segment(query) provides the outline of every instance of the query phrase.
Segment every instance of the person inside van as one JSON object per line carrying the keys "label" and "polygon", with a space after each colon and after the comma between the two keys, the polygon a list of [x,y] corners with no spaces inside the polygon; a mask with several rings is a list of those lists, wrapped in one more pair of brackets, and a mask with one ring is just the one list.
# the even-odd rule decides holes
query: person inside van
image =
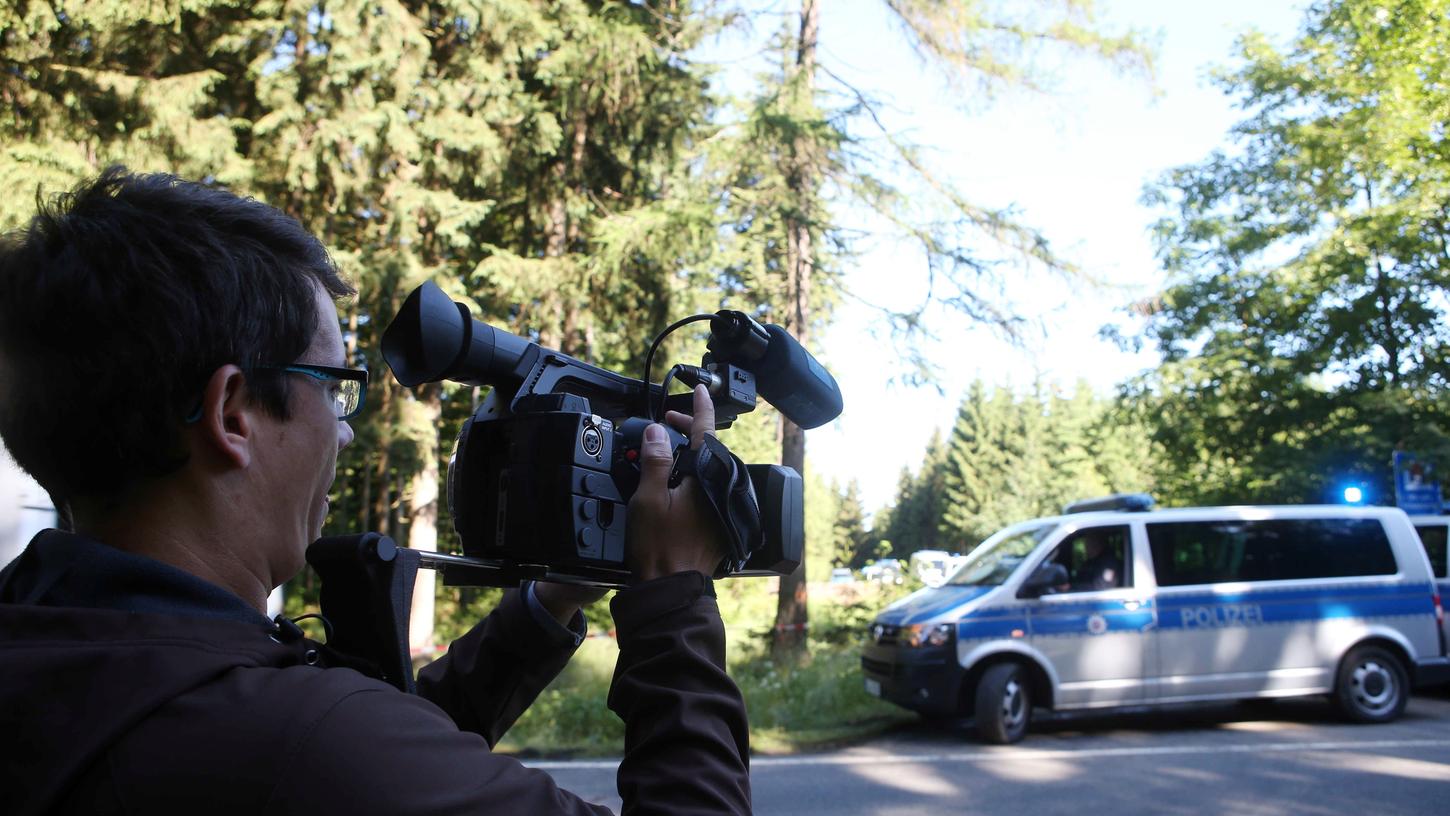
{"label": "person inside van", "polygon": [[1109,531],[1086,531],[1082,537],[1085,558],[1075,571],[1071,589],[1078,591],[1091,591],[1118,588],[1123,585],[1123,567],[1121,557],[1121,541],[1109,542],[1110,535]]}

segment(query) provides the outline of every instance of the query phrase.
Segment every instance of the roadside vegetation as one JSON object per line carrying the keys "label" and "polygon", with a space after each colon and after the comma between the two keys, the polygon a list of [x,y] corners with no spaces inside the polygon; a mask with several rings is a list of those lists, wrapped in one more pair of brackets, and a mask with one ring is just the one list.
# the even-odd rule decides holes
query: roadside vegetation
{"label": "roadside vegetation", "polygon": [[[859,666],[861,640],[868,623],[882,607],[914,588],[911,584],[901,586],[864,583],[811,586],[810,658],[799,664],[772,660],[769,646],[774,624],[776,599],[773,579],[743,579],[716,583],[722,614],[727,626],[729,667],[744,696],[749,714],[752,750],[758,753],[788,753],[855,741],[912,719],[911,715],[864,693]],[[505,736],[498,750],[525,755],[618,757],[623,753],[623,725],[607,707],[607,694],[618,650],[614,640],[608,636],[587,639],[566,669]],[[591,616],[591,635],[607,632],[608,622]]]}

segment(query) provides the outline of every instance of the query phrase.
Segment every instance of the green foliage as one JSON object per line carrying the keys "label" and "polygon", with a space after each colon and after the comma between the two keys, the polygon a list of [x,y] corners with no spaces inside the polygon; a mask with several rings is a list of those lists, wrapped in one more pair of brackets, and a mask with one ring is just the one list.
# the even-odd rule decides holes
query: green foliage
{"label": "green foliage", "polygon": [[504,752],[555,755],[566,753],[593,756],[621,756],[624,743],[624,723],[607,707],[607,697],[619,649],[611,638],[592,638],[585,641],[562,672],[539,696],[501,740],[497,749]]}
{"label": "green foliage", "polygon": [[832,485],[808,468],[805,477],[804,513],[805,517],[805,554],[808,565],[808,575],[819,578],[828,573],[836,552],[836,537],[835,528],[840,498]]}
{"label": "green foliage", "polygon": [[[940,523],[947,510],[946,478],[949,450],[939,431],[934,430],[923,456],[923,463],[915,475],[904,469],[899,479],[896,501],[882,514],[872,533],[890,543],[889,555],[904,559],[914,552],[925,549],[953,549],[944,545]],[[861,563],[872,559],[868,556]]]}
{"label": "green foliage", "polygon": [[1445,319],[1450,206],[1450,147],[1445,137],[1450,94],[1445,83],[1450,7],[1444,0],[1338,0],[1311,5],[1301,35],[1282,52],[1260,35],[1248,34],[1239,44],[1242,65],[1217,77],[1248,115],[1229,133],[1233,144],[1198,164],[1174,170],[1148,191],[1146,199],[1170,211],[1157,225],[1160,255],[1173,278],[1170,288],[1148,305],[1146,337],[1163,356],[1163,365],[1125,390],[1154,431],[1164,496],[1184,503],[1324,501],[1335,482],[1352,476],[1390,497],[1390,454],[1400,446],[1444,461],[1450,454],[1445,374],[1450,333]]}
{"label": "green foliage", "polygon": [[965,553],[1001,527],[1035,517],[1058,514],[1072,500],[1111,493],[1145,491],[1151,487],[1147,462],[1147,433],[1131,423],[1115,403],[1097,398],[1084,382],[1067,394],[1047,390],[1040,384],[1025,396],[1004,388],[990,389],[980,382],[972,384],[959,407],[955,424],[946,443],[934,438],[917,475],[904,474],[897,500],[877,532],[892,542],[892,555],[904,558],[923,548]]}
{"label": "green foliage", "polygon": [[861,500],[858,482],[854,478],[840,497],[832,532],[832,554],[830,562],[832,567],[850,567],[870,556],[870,542],[865,526],[865,510]]}
{"label": "green foliage", "polygon": [[1152,73],[1152,54],[1140,33],[1106,34],[1096,23],[1093,0],[1045,0],[1001,4],[976,0],[943,3],[932,0],[885,0],[889,8],[900,18],[922,56],[931,58],[947,79],[960,85],[972,78],[987,92],[1004,85],[1046,91],[1053,77],[1043,75],[1031,59],[1044,44],[1053,44],[1071,52],[1103,60],[1124,70]]}
{"label": "green foliage", "polygon": [[865,693],[860,668],[860,644],[813,643],[808,663],[775,662],[763,652],[749,654],[732,663],[731,672],[745,697],[750,724],[752,749],[761,752],[787,752],[860,737],[915,718],[908,712]]}
{"label": "green foliage", "polygon": [[[910,588],[865,584],[814,587],[811,597],[811,660],[800,664],[772,661],[767,647],[777,605],[771,580],[753,578],[718,581],[716,587],[727,630],[729,671],[742,691],[750,717],[752,750],[767,752],[797,750],[861,737],[913,718],[909,713],[865,694],[859,668],[861,637],[875,614]],[[515,753],[555,755],[619,756],[623,749],[623,725],[605,704],[619,647],[611,638],[587,639],[566,668],[509,731],[500,744],[500,750]],[[607,631],[591,622],[591,633]]]}
{"label": "green foliage", "polygon": [[[864,693],[859,667],[859,644],[816,644],[809,663],[797,666],[773,663],[760,645],[732,646],[730,672],[745,697],[751,728],[752,750],[769,753],[796,750],[857,738],[911,719],[913,715]],[[587,640],[555,682],[548,687],[501,740],[498,751],[536,755],[621,756],[624,745],[624,725],[607,707],[607,694],[619,648],[611,639]]]}
{"label": "green foliage", "polygon": [[503,597],[505,590],[493,587],[446,587],[442,581],[437,581],[435,587],[435,612],[434,639],[436,643],[447,644],[464,634],[491,612]]}

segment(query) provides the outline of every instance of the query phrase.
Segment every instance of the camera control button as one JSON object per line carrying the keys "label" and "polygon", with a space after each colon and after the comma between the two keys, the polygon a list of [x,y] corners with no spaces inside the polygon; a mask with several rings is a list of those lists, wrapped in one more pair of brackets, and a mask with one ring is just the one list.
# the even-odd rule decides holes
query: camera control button
{"label": "camera control button", "polygon": [[577,537],[578,550],[591,551],[597,549],[600,544],[600,532],[597,528],[591,527],[586,527],[579,530]]}

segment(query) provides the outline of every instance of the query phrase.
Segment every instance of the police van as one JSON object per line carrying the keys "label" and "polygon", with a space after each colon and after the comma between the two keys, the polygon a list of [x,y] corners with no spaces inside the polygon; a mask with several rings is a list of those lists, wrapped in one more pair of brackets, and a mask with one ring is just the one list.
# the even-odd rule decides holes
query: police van
{"label": "police van", "polygon": [[1329,506],[1237,507],[1153,510],[1150,496],[1135,494],[1073,504],[1064,515],[1015,524],[986,539],[942,586],[919,591],[887,607],[871,625],[861,664],[867,692],[929,716],[972,716],[983,740],[1008,744],[1024,737],[1033,708],[1068,710],[1250,698],[1327,694],[1351,721],[1384,722],[1400,716],[1412,687],[1450,680],[1443,609],[1428,560],[1408,516],[1398,509]]}

